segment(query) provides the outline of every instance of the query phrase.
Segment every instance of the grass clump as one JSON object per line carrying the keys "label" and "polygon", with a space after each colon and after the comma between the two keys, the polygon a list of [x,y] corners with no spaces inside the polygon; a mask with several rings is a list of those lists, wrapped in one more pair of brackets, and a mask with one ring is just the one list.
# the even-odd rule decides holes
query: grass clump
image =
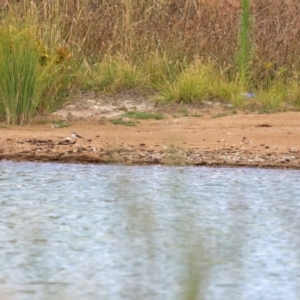
{"label": "grass clump", "polygon": [[0,31],[0,37],[1,41],[0,48],[0,100],[5,110],[7,124],[18,124],[27,123],[34,114],[39,103],[40,99],[38,94],[39,76],[39,56],[34,43],[28,31],[22,31],[12,28],[5,29],[1,28]]}
{"label": "grass clump", "polygon": [[129,111],[125,113],[120,117],[111,119],[111,123],[115,125],[135,126],[137,124],[136,123],[127,119],[154,119],[159,120],[163,119],[163,115],[154,113],[144,112],[135,110],[133,111]]}
{"label": "grass clump", "polygon": [[56,96],[61,86],[61,80],[62,76],[59,73],[61,70],[60,62],[56,61],[57,57],[48,59],[44,46],[37,37],[35,27],[26,27],[22,28],[10,26],[11,27],[0,26],[0,37],[1,41],[0,48],[0,101],[5,113],[6,123],[13,124],[26,124],[37,112],[38,108],[44,107],[49,108],[49,101],[46,105],[43,100],[46,96],[50,98],[50,94]]}
{"label": "grass clump", "polygon": [[238,80],[227,78],[224,72],[218,69],[215,63],[207,62],[197,58],[189,64],[185,69],[176,76],[173,82],[167,82],[160,91],[161,97],[163,100],[170,101],[187,103],[196,102],[200,102],[207,99],[214,100],[219,100],[231,103],[236,107],[241,107],[244,103],[244,97],[240,97],[243,91],[243,87]]}
{"label": "grass clump", "polygon": [[181,108],[180,110],[179,108],[179,112],[183,115],[181,116],[187,117],[189,114],[188,110],[185,108]]}
{"label": "grass clump", "polygon": [[217,115],[212,116],[212,118],[219,118],[228,116],[233,115],[237,114],[236,113],[236,111],[235,110],[228,112],[224,112],[216,114]]}
{"label": "grass clump", "polygon": [[141,67],[148,76],[148,87],[157,91],[162,89],[166,82],[174,82],[179,75],[184,69],[187,65],[186,59],[177,59],[166,53],[161,53],[157,52],[151,53],[144,58],[142,62],[140,60]]}
{"label": "grass clump", "polygon": [[209,65],[205,65],[202,61],[197,59],[193,63],[177,76],[173,82],[169,82],[165,84],[162,88],[161,93],[163,99],[168,101],[183,102],[193,102],[201,100],[208,98],[211,94],[211,85],[215,78],[213,68]]}
{"label": "grass clump", "polygon": [[119,118],[114,118],[110,120],[112,124],[117,125],[131,126],[135,126],[136,125],[135,122],[124,119],[121,117]]}
{"label": "grass clump", "polygon": [[299,82],[294,80],[289,83],[285,83],[279,80],[275,80],[266,88],[258,90],[258,94],[254,102],[257,107],[261,110],[274,111],[290,109],[293,107],[299,107],[300,101],[300,93]]}
{"label": "grass clump", "polygon": [[163,115],[161,114],[157,114],[153,113],[145,112],[135,110],[133,111],[129,111],[124,114],[123,117],[127,118],[138,119],[154,119],[159,120],[163,119]]}
{"label": "grass clump", "polygon": [[60,128],[70,127],[68,126],[70,125],[66,123],[62,120],[56,120],[54,121],[55,127]]}
{"label": "grass clump", "polygon": [[125,90],[135,89],[139,89],[145,86],[148,80],[147,75],[136,65],[127,60],[123,57],[119,55],[115,57],[114,56],[106,57],[100,62],[95,64],[92,66],[86,66],[86,70],[82,74],[82,79],[84,88],[98,91],[111,92],[117,92]]}

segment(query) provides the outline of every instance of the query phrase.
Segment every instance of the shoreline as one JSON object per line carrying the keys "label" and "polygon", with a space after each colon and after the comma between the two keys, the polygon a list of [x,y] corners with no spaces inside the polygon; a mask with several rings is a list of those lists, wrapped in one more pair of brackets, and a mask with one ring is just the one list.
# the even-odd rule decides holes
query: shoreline
{"label": "shoreline", "polygon": [[[300,113],[294,112],[286,112],[282,113],[265,115],[240,113],[219,118],[213,118],[209,115],[201,118],[186,117],[176,118],[166,116],[163,120],[139,120],[136,126],[129,126],[113,125],[108,118],[97,123],[93,120],[81,120],[71,123],[68,127],[58,128],[51,123],[34,124],[23,126],[9,126],[0,128],[0,160],[68,163],[95,164],[152,165],[189,166],[232,167],[240,167],[280,169],[300,169]],[[71,138],[73,131],[81,135],[82,139]]]}
{"label": "shoreline", "polygon": [[67,156],[60,156],[30,155],[24,155],[17,154],[13,155],[0,155],[0,161],[23,162],[50,163],[73,164],[83,164],[106,165],[113,165],[136,166],[151,166],[155,165],[164,166],[185,166],[196,167],[229,168],[248,168],[271,169],[279,169],[300,170],[300,163],[299,161],[291,163],[287,162],[281,162],[276,163],[268,162],[261,162],[263,163],[241,161],[237,163],[225,162],[218,162],[213,160],[209,161],[187,162],[189,161],[169,161],[161,160],[163,161],[151,160],[140,160],[126,161],[106,160],[104,159],[86,155],[77,156],[73,155]]}

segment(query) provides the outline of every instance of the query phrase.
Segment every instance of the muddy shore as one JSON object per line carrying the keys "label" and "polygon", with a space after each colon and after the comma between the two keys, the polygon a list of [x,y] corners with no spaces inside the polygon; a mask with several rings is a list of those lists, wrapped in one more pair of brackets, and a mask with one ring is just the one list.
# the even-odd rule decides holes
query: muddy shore
{"label": "muddy shore", "polygon": [[[70,123],[68,127],[58,128],[51,123],[26,125],[22,127],[14,126],[1,126],[0,131],[0,160],[52,162],[69,163],[85,163],[106,164],[113,163],[131,165],[151,165],[155,164],[166,165],[214,166],[300,169],[300,113],[294,112],[289,113],[267,114],[238,114],[213,118],[209,115],[202,117],[183,116],[179,117],[166,117],[162,120],[140,120],[133,126],[113,125],[109,119],[103,119],[99,122],[84,120]],[[83,138],[74,139],[70,134],[74,131],[80,134]]]}

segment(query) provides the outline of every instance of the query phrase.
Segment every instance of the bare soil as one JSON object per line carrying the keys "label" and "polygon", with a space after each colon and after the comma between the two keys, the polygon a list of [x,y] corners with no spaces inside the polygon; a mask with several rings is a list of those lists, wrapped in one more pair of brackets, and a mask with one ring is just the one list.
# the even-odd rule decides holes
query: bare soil
{"label": "bare soil", "polygon": [[[24,126],[8,126],[3,123],[0,127],[0,160],[32,161],[74,163],[95,163],[100,164],[109,163],[132,164],[191,165],[225,166],[232,167],[240,166],[270,168],[283,168],[300,169],[300,128],[299,124],[300,112],[286,112],[274,114],[249,114],[233,110],[229,105],[208,101],[198,105],[168,105],[162,106],[135,92],[129,92],[113,97],[103,96],[87,93],[76,98],[63,109],[47,116],[40,116],[34,119],[32,124]],[[135,110],[159,113],[163,114],[164,119],[132,120],[136,126],[113,125],[111,119],[121,115],[128,110]],[[74,131],[83,137],[76,139],[70,135]],[[69,127],[59,127],[65,124]]]}

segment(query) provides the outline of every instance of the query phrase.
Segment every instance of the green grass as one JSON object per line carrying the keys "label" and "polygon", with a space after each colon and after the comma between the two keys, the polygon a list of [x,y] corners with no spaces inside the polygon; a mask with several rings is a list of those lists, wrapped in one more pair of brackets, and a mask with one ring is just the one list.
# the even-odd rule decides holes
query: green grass
{"label": "green grass", "polygon": [[212,118],[217,118],[224,117],[232,115],[235,115],[236,113],[236,111],[234,110],[232,111],[228,111],[216,114],[217,115],[212,116]]}
{"label": "green grass", "polygon": [[154,119],[159,120],[163,119],[163,115],[161,114],[157,114],[153,113],[145,112],[135,110],[133,111],[128,111],[122,115],[118,118],[115,118],[111,119],[111,123],[115,125],[135,126],[137,124],[134,122],[126,119],[141,119],[139,120]]}
{"label": "green grass", "polygon": [[160,91],[163,100],[187,103],[192,102],[200,101],[209,97],[212,93],[211,89],[211,85],[214,80],[215,76],[214,72],[213,67],[209,65],[204,63],[200,60],[196,59],[193,63],[184,70],[178,74],[178,76],[172,81],[166,82],[162,87]]}
{"label": "green grass", "polygon": [[185,59],[177,59],[173,58],[166,53],[162,53],[156,52],[155,53],[151,53],[142,61],[140,61],[141,67],[145,74],[148,74],[147,79],[147,85],[150,89],[158,91],[160,90],[164,90],[165,83],[170,82],[174,82],[179,75],[187,67],[187,63]]}
{"label": "green grass", "polygon": [[135,122],[131,121],[125,120],[121,117],[119,118],[114,118],[110,120],[112,124],[117,125],[131,126],[135,126],[136,124]]}
{"label": "green grass", "polygon": [[[213,101],[215,100],[230,103],[234,105],[234,107],[243,107],[245,98],[240,95],[244,90],[239,80],[235,78],[231,79],[227,78],[224,71],[216,66],[218,65],[211,62],[206,62],[200,59],[196,59],[190,63],[183,71],[179,72],[173,81],[169,81],[162,85],[159,91],[159,98],[164,101],[169,101],[183,103],[197,103],[209,99]],[[181,114],[186,115],[186,111]]]}
{"label": "green grass", "polygon": [[271,111],[265,108],[261,108],[263,109],[259,109],[257,113],[260,114],[270,114],[271,112]]}
{"label": "green grass", "polygon": [[122,117],[126,118],[139,119],[154,119],[159,120],[163,119],[163,115],[161,114],[150,113],[148,112],[137,111],[133,110],[135,111],[129,111],[122,115]]}
{"label": "green grass", "polygon": [[[61,86],[61,66],[53,59],[46,62],[42,59],[44,56],[43,51],[43,47],[37,43],[36,28],[28,27],[21,28],[12,26],[8,28],[0,25],[0,37],[1,41],[0,48],[0,97],[1,107],[4,108],[6,120],[7,124],[26,124],[37,112],[39,108],[50,108],[50,94],[56,96]],[[47,103],[43,100],[47,97]]]}
{"label": "green grass", "polygon": [[69,127],[69,124],[66,123],[62,120],[56,120],[55,119],[54,124],[56,124],[57,128],[60,128]]}
{"label": "green grass", "polygon": [[1,41],[0,48],[0,100],[5,109],[7,123],[12,124],[18,124],[27,123],[34,114],[40,100],[38,96],[39,72],[39,57],[29,32],[10,29],[0,29],[0,37]]}
{"label": "green grass", "polygon": [[181,108],[179,111],[182,115],[183,116],[187,117],[189,114],[188,110],[185,108]]}
{"label": "green grass", "polygon": [[142,69],[125,58],[121,56],[107,56],[102,60],[98,63],[91,66],[85,66],[81,71],[80,76],[83,83],[83,87],[86,89],[90,89],[98,91],[111,92],[117,92],[125,90],[135,89],[139,89],[145,86],[148,81],[148,74],[143,73]]}

